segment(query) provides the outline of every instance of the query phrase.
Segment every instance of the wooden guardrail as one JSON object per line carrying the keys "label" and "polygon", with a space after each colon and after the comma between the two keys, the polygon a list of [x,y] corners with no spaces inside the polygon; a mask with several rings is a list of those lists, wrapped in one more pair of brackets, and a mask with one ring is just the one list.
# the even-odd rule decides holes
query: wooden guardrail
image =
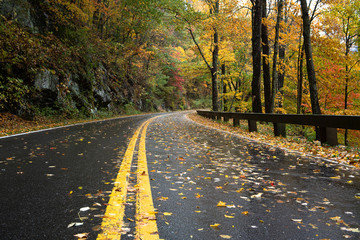
{"label": "wooden guardrail", "polygon": [[331,115],[307,115],[285,114],[274,114],[252,113],[219,112],[198,110],[197,113],[202,116],[209,118],[221,120],[222,117],[224,121],[229,121],[229,119],[233,119],[234,126],[239,126],[239,120],[248,120],[249,131],[252,132],[257,131],[257,122],[272,122],[274,125],[274,132],[275,136],[282,136],[286,137],[286,124],[305,125],[318,127],[320,131],[320,139],[321,143],[326,143],[333,146],[338,144],[337,132],[337,128],[360,130],[360,116]]}

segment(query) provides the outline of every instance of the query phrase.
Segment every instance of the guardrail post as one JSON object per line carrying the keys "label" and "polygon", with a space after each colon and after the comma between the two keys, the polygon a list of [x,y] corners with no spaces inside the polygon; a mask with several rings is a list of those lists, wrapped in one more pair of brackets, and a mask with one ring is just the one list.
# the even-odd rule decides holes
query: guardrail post
{"label": "guardrail post", "polygon": [[320,127],[320,140],[323,145],[325,143],[331,146],[335,146],[338,145],[337,128],[332,128]]}
{"label": "guardrail post", "polygon": [[224,116],[224,118],[223,116],[224,122],[228,122],[229,121],[229,117],[228,116]]}
{"label": "guardrail post", "polygon": [[338,145],[338,139],[337,132],[337,128],[327,128],[326,131],[327,137],[327,141],[330,146],[334,146]]}
{"label": "guardrail post", "polygon": [[249,132],[257,132],[257,122],[254,120],[248,120],[248,124]]}
{"label": "guardrail post", "polygon": [[331,146],[335,146],[338,145],[337,129],[335,128],[326,128],[326,143]]}
{"label": "guardrail post", "polygon": [[274,135],[277,136],[281,136],[286,138],[286,124],[280,123],[273,123],[274,129]]}
{"label": "guardrail post", "polygon": [[235,127],[240,125],[240,120],[237,118],[233,118],[233,126]]}

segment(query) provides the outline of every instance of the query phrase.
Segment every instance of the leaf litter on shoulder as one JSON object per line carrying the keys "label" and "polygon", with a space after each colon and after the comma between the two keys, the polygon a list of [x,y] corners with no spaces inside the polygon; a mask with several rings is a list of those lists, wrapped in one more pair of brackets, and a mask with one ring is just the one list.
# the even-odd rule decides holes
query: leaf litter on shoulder
{"label": "leaf litter on shoulder", "polygon": [[240,128],[231,126],[230,124],[217,122],[198,115],[194,113],[187,115],[190,119],[201,124],[214,128],[238,134],[246,138],[249,138],[256,141],[263,142],[267,144],[281,148],[290,149],[288,150],[299,152],[305,155],[310,154],[319,157],[327,159],[338,162],[340,164],[344,164],[352,166],[360,170],[360,155],[359,151],[355,148],[345,148],[342,146],[336,146],[332,147],[328,146],[323,146],[317,141],[312,142],[306,141],[301,141],[300,143],[289,137],[288,138],[276,137],[274,136],[261,134],[257,132],[252,132],[250,133]]}

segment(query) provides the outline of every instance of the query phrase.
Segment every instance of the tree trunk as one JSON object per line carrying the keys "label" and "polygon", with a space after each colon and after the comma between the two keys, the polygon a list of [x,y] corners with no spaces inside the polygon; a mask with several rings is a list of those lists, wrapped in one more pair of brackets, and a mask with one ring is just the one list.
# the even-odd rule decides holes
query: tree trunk
{"label": "tree trunk", "polygon": [[301,114],[302,95],[303,93],[303,66],[304,48],[304,44],[301,44],[301,36],[300,38],[299,54],[298,65],[298,77],[297,96],[297,114]]}
{"label": "tree trunk", "polygon": [[[225,97],[225,95],[227,92],[227,84],[223,81],[223,107],[224,105],[223,109],[225,112],[228,111],[227,105],[227,101]],[[226,72],[226,67],[225,63],[223,65],[222,63],[221,73],[222,75],[222,79],[224,80]],[[230,88],[230,85],[229,86]]]}
{"label": "tree trunk", "polygon": [[[348,56],[350,52],[351,44],[350,37],[348,34],[348,32],[346,32],[345,41],[346,41],[345,48],[345,58],[346,63],[345,68],[346,68],[345,85],[345,90],[344,109],[346,110],[348,107],[348,98],[349,92],[348,88],[349,80],[349,74],[350,72],[348,62]],[[345,129],[344,140],[344,145],[347,146],[348,146],[348,129]]]}
{"label": "tree trunk", "polygon": [[[214,42],[214,48],[212,54],[212,66],[211,70],[212,78],[212,99],[213,111],[217,111],[219,110],[218,103],[218,92],[217,85],[218,67],[219,47],[219,38],[217,29],[215,27],[213,28],[214,32],[214,36],[213,34]],[[217,16],[219,13],[219,0],[216,0],[214,6],[214,14]]]}
{"label": "tree trunk", "polygon": [[270,70],[269,59],[270,51],[268,38],[268,34],[267,23],[265,23],[265,21],[267,17],[267,2],[268,1],[264,0],[262,2],[262,22],[261,29],[262,47],[262,51],[263,55],[262,59],[263,73],[264,95],[265,101],[265,112],[267,113],[271,113],[271,79]]}
{"label": "tree trunk", "polygon": [[274,51],[273,56],[273,64],[272,81],[272,85],[271,104],[271,112],[274,112],[275,102],[275,98],[277,93],[279,89],[278,82],[278,77],[277,64],[278,60],[279,44],[280,23],[282,20],[282,16],[283,0],[278,0],[278,8],[277,19],[275,29]]}
{"label": "tree trunk", "polygon": [[[190,23],[188,29],[192,39],[196,46],[199,52],[211,74],[212,90],[212,110],[215,111],[219,111],[218,96],[217,76],[218,68],[218,67],[219,45],[218,47],[219,39],[218,32],[216,28],[217,27],[213,27],[214,33],[213,37],[214,39],[214,43],[213,41],[214,48],[212,52],[212,67],[210,64],[205,57],[205,56],[200,46],[197,41],[191,28]],[[210,15],[215,14],[217,15],[219,12],[219,0],[216,0],[215,4],[212,6],[210,6]]]}
{"label": "tree trunk", "polygon": [[309,83],[310,95],[312,111],[313,114],[321,114],[321,111],[318,98],[318,90],[316,80],[313,58],[311,40],[311,36],[310,34],[311,30],[310,23],[309,14],[306,0],[301,0],[302,19],[303,21],[303,29],[304,45],[306,57],[306,63]]}
{"label": "tree trunk", "polygon": [[[283,107],[284,91],[283,89],[284,85],[286,68],[285,59],[286,46],[284,43],[283,37],[280,34],[279,38],[281,39],[279,45],[279,71],[278,82],[279,90],[281,94],[281,99],[279,103],[278,102],[278,107],[281,108]],[[286,6],[287,2],[285,0],[284,5],[284,25],[286,26],[288,22],[288,15],[286,10]],[[286,29],[280,27],[280,31],[282,34],[286,34]]]}
{"label": "tree trunk", "polygon": [[252,112],[262,113],[261,98],[261,34],[262,12],[262,7],[261,0],[253,0],[252,17],[252,23],[253,27],[252,32],[252,52],[253,66],[252,89]]}

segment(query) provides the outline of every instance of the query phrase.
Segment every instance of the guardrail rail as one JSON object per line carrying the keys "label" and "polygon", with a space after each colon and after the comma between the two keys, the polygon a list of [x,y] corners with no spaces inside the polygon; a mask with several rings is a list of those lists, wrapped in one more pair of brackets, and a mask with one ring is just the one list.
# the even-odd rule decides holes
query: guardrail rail
{"label": "guardrail rail", "polygon": [[213,119],[222,120],[226,122],[233,118],[233,126],[239,126],[239,120],[248,120],[248,127],[250,132],[257,132],[257,122],[271,122],[274,126],[274,135],[286,137],[286,124],[302,125],[306,125],[318,127],[320,132],[320,140],[322,144],[326,143],[332,146],[338,145],[337,129],[347,129],[360,130],[360,116],[332,115],[319,115],[315,114],[311,115],[283,114],[246,113],[227,112],[221,112],[198,110],[197,113],[202,116]]}

